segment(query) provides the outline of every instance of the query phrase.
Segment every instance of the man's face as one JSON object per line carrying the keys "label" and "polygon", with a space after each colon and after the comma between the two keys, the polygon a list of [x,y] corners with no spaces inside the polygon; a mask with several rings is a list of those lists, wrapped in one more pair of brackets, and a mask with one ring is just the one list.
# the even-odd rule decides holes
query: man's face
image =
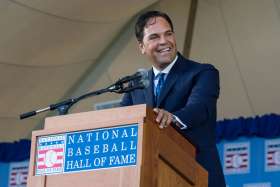
{"label": "man's face", "polygon": [[160,17],[154,17],[149,20],[146,25],[143,32],[143,38],[142,42],[139,42],[139,47],[142,54],[144,54],[150,59],[152,63],[157,69],[162,70],[166,67],[173,61],[176,56],[177,51],[175,37],[174,33],[171,28],[169,24],[164,18]]}

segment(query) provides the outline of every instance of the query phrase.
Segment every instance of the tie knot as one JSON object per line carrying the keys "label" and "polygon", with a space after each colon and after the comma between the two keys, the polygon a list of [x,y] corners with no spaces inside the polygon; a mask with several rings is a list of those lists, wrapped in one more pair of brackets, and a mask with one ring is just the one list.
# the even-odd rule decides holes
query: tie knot
{"label": "tie knot", "polygon": [[165,76],[165,73],[160,73],[155,77],[159,80],[163,80]]}

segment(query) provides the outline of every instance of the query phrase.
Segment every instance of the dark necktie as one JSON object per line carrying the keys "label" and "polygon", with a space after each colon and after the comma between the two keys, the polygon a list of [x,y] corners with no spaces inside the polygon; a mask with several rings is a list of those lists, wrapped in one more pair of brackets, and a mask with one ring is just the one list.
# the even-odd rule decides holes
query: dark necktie
{"label": "dark necktie", "polygon": [[157,75],[158,79],[158,83],[155,89],[156,89],[155,92],[156,96],[155,94],[155,103],[158,104],[158,102],[161,90],[163,86],[164,82],[164,78],[165,74],[164,73],[160,73]]}

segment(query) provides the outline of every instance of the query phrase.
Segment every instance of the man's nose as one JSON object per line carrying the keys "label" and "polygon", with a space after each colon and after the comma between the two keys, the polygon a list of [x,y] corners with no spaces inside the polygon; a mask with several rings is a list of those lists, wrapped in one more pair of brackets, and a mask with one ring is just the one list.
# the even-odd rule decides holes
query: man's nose
{"label": "man's nose", "polygon": [[161,36],[159,42],[160,44],[164,44],[168,41],[167,40],[165,36]]}

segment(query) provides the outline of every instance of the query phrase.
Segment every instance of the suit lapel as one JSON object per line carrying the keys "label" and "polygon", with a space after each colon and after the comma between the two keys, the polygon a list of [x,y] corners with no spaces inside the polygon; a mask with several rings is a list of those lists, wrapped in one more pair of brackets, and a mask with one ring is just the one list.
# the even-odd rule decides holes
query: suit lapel
{"label": "suit lapel", "polygon": [[153,80],[154,78],[154,74],[152,70],[153,69],[149,70],[148,75],[150,86],[149,84],[148,88],[144,89],[144,93],[146,104],[149,106],[154,107],[155,103],[154,105],[154,94],[153,90],[154,86]]}

